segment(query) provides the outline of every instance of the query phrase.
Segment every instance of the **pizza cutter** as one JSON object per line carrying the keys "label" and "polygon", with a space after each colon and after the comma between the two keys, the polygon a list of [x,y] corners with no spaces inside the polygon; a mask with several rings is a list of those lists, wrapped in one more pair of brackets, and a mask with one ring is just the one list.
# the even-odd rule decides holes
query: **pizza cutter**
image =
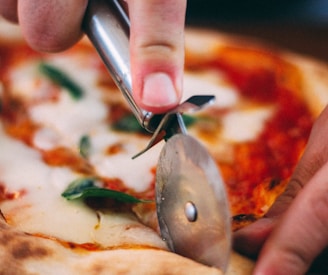
{"label": "pizza cutter", "polygon": [[204,147],[194,138],[187,134],[181,113],[175,113],[175,122],[179,131],[167,140],[160,154],[156,174],[156,205],[158,220],[162,237],[172,251],[207,265],[218,267],[225,272],[229,260],[231,245],[231,232],[229,207],[224,184],[215,162]]}
{"label": "pizza cutter", "polygon": [[215,162],[204,147],[194,138],[187,134],[186,126],[183,121],[183,113],[197,111],[213,100],[215,96],[193,96],[166,114],[156,115],[139,108],[133,99],[132,92],[129,51],[129,20],[124,11],[117,0],[90,0],[83,24],[83,28],[100,55],[117,85],[123,93],[140,125],[153,134],[148,146],[141,152],[137,156],[143,153],[163,139],[167,140],[159,156],[156,175],[156,206],[161,235],[164,240],[172,251],[207,265],[217,267],[225,271],[228,263],[231,247],[231,235],[229,207],[224,184]]}

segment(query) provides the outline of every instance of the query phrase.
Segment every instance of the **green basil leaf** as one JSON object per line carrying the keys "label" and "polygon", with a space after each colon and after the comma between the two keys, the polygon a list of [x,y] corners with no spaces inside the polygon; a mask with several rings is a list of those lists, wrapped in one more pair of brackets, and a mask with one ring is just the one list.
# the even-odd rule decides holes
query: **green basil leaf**
{"label": "green basil leaf", "polygon": [[142,200],[134,197],[125,193],[114,190],[103,188],[97,187],[94,183],[94,179],[90,178],[81,178],[83,179],[78,179],[72,182],[68,187],[61,195],[68,200],[80,199],[90,197],[96,197],[109,198],[125,203],[132,203],[151,202],[148,200]]}
{"label": "green basil leaf", "polygon": [[84,93],[81,87],[77,84],[71,79],[62,71],[56,67],[52,65],[45,63],[40,63],[39,68],[41,73],[42,73],[52,81],[56,84],[62,87],[66,88],[66,89],[69,93],[73,99],[81,99]]}
{"label": "green basil leaf", "polygon": [[130,114],[123,117],[114,123],[112,126],[113,129],[126,132],[133,132],[142,133],[146,133],[146,130],[142,128],[142,127],[137,120],[133,114]]}
{"label": "green basil leaf", "polygon": [[[182,114],[182,116],[184,123],[187,128],[189,127],[198,121],[199,117],[198,119],[197,117],[184,114]],[[166,131],[166,135],[164,136],[164,140],[166,141],[174,135],[176,134],[176,132],[175,130],[171,128],[167,128]]]}
{"label": "green basil leaf", "polygon": [[88,157],[90,152],[91,144],[89,136],[85,135],[83,136],[82,136],[79,142],[79,151],[81,156],[85,158],[87,158]]}
{"label": "green basil leaf", "polygon": [[[112,128],[116,130],[127,132],[147,133],[148,133],[139,123],[133,114],[130,114],[123,117],[112,125]],[[192,116],[184,114],[182,116],[185,123],[186,127],[188,127],[196,123],[197,119],[195,116]]]}
{"label": "green basil leaf", "polygon": [[76,199],[81,197],[85,189],[92,188],[95,186],[94,183],[94,179],[90,178],[80,178],[82,179],[77,179],[75,180],[71,183],[69,185],[66,189],[61,195],[69,200],[71,200]]}
{"label": "green basil leaf", "polygon": [[182,113],[182,117],[186,127],[189,127],[196,123],[199,118],[198,118],[194,116],[183,114]]}

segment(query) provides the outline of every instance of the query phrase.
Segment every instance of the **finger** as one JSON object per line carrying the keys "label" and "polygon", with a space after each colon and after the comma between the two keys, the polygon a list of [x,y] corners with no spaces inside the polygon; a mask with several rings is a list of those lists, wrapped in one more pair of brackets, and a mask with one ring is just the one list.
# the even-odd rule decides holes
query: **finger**
{"label": "finger", "polygon": [[164,112],[174,107],[178,104],[181,97],[184,55],[184,25],[186,5],[186,0],[130,0],[128,3],[131,26],[130,44],[132,77],[134,97],[138,105],[147,110],[156,113]]}
{"label": "finger", "polygon": [[22,28],[23,34],[29,44],[36,50],[54,52],[65,49],[74,44],[82,36],[81,24],[88,0],[77,0],[73,1],[61,0],[18,0],[18,17]]}
{"label": "finger", "polygon": [[13,22],[18,22],[17,9],[17,0],[0,0],[0,14],[6,19]]}
{"label": "finger", "polygon": [[328,179],[328,163],[326,163],[306,185],[299,193],[270,236],[264,245],[259,258],[254,274],[304,274],[307,270],[314,259],[328,244]]}
{"label": "finger", "polygon": [[271,233],[275,223],[275,220],[270,218],[262,218],[254,223],[239,230],[233,233],[233,246],[236,251],[248,256],[251,258],[256,258],[263,245],[265,241]]}

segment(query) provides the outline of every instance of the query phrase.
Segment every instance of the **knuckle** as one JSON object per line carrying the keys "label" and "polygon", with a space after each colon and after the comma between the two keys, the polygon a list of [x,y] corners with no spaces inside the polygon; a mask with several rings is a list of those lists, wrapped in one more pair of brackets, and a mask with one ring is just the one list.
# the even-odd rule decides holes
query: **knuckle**
{"label": "knuckle", "polygon": [[176,51],[176,50],[175,46],[171,44],[164,41],[160,41],[158,42],[149,44],[145,44],[141,47],[143,52],[148,55],[153,55],[153,54],[165,56],[168,56]]}
{"label": "knuckle", "polygon": [[175,67],[179,63],[183,63],[183,50],[179,50],[176,46],[169,42],[165,41],[157,41],[154,43],[147,43],[137,46],[133,51],[133,56],[138,59],[151,63],[151,67],[166,66],[171,67]]}
{"label": "knuckle", "polygon": [[169,32],[164,33],[162,32],[158,32],[156,33],[139,35],[134,37],[131,42],[133,47],[137,54],[152,55],[161,55],[167,57],[174,55],[180,54],[182,55],[184,48],[184,39],[183,34],[181,35],[172,34]]}
{"label": "knuckle", "polygon": [[300,274],[300,270],[301,271],[305,272],[309,267],[311,263],[312,259],[307,255],[308,253],[303,249],[295,248],[295,246],[291,246],[287,249],[281,254],[282,264],[284,267],[283,269],[290,274]]}
{"label": "knuckle", "polygon": [[293,177],[289,182],[285,190],[277,199],[275,203],[276,205],[278,202],[281,208],[282,205],[287,207],[294,199],[300,190],[303,188],[304,184],[298,177]]}
{"label": "knuckle", "polygon": [[277,217],[287,209],[294,199],[299,191],[303,188],[303,184],[298,178],[294,177],[290,181],[285,190],[276,200],[268,212],[265,216],[271,218]]}
{"label": "knuckle", "polygon": [[[314,196],[310,202],[310,206],[312,210],[313,220],[313,227],[317,229],[315,230],[318,232],[325,232],[322,234],[320,234],[316,237],[322,237],[324,238],[323,243],[324,241],[326,245],[328,241],[328,233],[327,235],[328,229],[328,188],[325,189],[327,190],[322,190],[322,192],[317,192],[316,196]],[[327,181],[326,186],[328,186],[328,182]]]}
{"label": "knuckle", "polygon": [[291,200],[295,198],[298,193],[303,187],[305,183],[302,180],[302,179],[296,176],[295,176],[293,177],[292,177],[283,195]]}

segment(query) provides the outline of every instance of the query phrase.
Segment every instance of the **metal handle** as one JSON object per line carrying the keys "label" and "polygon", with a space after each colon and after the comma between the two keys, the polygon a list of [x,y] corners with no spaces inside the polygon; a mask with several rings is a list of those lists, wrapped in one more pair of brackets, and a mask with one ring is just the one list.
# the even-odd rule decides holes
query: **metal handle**
{"label": "metal handle", "polygon": [[120,89],[128,102],[134,114],[141,126],[153,133],[157,125],[152,125],[151,120],[153,118],[153,114],[142,109],[136,104],[132,96],[132,85],[130,65],[129,42],[129,34],[130,22],[125,12],[117,0],[89,0],[89,1],[83,24],[83,29],[95,47],[110,73],[116,84]]}

